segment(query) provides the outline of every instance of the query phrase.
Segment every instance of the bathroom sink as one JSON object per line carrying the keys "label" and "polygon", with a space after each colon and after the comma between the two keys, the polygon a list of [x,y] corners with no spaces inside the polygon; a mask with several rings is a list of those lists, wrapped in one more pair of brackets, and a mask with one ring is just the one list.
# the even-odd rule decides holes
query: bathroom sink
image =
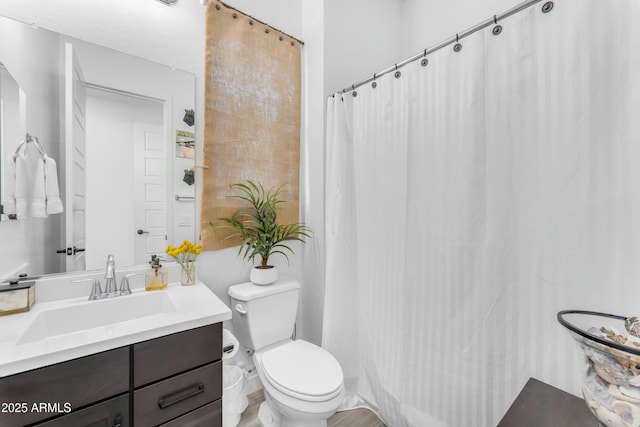
{"label": "bathroom sink", "polygon": [[77,339],[79,334],[87,335],[92,333],[105,335],[116,334],[126,330],[134,322],[138,320],[149,321],[155,316],[163,316],[176,310],[175,306],[166,292],[143,292],[130,295],[94,301],[81,300],[66,306],[44,310],[39,312],[16,342],[16,344],[25,344],[40,340],[61,339]]}

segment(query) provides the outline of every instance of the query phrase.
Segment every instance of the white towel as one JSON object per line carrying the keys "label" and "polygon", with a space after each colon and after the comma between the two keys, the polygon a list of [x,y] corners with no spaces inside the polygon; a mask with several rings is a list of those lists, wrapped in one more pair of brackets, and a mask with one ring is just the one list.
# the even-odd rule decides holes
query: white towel
{"label": "white towel", "polygon": [[26,158],[22,155],[18,155],[15,160],[15,178],[14,193],[16,205],[15,204],[17,219],[23,219],[27,218],[28,214],[29,184],[29,166]]}
{"label": "white towel", "polygon": [[46,214],[53,214],[62,213],[64,209],[63,204],[60,197],[56,164],[55,160],[45,155],[44,172],[45,191],[46,199]]}
{"label": "white towel", "polygon": [[13,156],[8,156],[5,160],[6,171],[4,175],[5,180],[5,194],[3,194],[3,213],[8,214],[16,214],[15,186],[15,167],[16,165]]}
{"label": "white towel", "polygon": [[47,218],[45,186],[45,161],[43,158],[39,158],[36,163],[36,167],[35,174],[33,178],[32,196],[31,203],[31,216],[37,218]]}

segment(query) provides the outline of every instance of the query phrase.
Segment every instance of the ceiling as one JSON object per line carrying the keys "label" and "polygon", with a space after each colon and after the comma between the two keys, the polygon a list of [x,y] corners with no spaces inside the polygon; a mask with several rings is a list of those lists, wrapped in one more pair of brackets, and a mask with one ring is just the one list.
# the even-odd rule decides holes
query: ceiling
{"label": "ceiling", "polygon": [[202,71],[204,58],[204,17],[205,7],[197,0],[180,0],[176,5],[168,6],[156,0],[1,0],[0,5],[0,15],[33,24],[39,27],[61,33],[167,65],[196,74]]}

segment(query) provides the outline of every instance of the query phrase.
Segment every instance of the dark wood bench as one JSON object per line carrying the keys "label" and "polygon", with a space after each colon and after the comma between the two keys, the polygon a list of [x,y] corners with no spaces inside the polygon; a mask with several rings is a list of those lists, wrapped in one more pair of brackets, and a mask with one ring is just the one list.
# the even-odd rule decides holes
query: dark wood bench
{"label": "dark wood bench", "polygon": [[535,379],[530,378],[497,427],[598,427],[598,421],[587,408],[584,400]]}

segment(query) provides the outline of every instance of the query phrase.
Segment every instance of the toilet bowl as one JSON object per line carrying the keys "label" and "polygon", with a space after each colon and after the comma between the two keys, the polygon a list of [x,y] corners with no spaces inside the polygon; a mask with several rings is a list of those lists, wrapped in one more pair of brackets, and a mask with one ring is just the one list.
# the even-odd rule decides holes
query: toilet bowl
{"label": "toilet bowl", "polygon": [[258,373],[264,387],[267,408],[261,408],[260,419],[264,426],[297,427],[326,427],[328,418],[334,414],[344,399],[343,373],[339,364],[331,354],[314,344],[301,340],[284,342],[254,354],[254,359]]}
{"label": "toilet bowl", "polygon": [[328,418],[332,416],[343,402],[345,395],[342,370],[339,363],[329,352],[310,342],[291,339],[297,310],[299,286],[297,281],[287,278],[282,278],[270,286],[259,286],[249,283],[233,286],[229,289],[233,310],[232,322],[238,339],[253,355],[255,366],[264,388],[265,400],[261,405],[259,412],[259,419],[264,427],[326,427]]}

